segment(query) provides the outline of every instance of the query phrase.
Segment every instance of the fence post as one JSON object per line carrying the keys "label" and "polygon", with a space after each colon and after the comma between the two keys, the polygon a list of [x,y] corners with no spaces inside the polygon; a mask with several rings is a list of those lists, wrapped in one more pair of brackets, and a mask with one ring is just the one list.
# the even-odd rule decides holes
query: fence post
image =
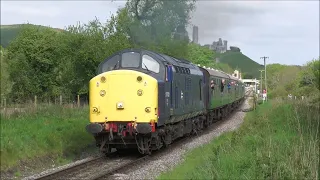
{"label": "fence post", "polygon": [[62,95],[60,95],[60,105],[62,105]]}
{"label": "fence post", "polygon": [[36,109],[37,106],[37,96],[35,94],[34,99],[34,105]]}
{"label": "fence post", "polygon": [[77,96],[77,101],[78,109],[80,106],[80,98],[78,94]]}
{"label": "fence post", "polygon": [[6,108],[6,98],[4,98],[4,108]]}

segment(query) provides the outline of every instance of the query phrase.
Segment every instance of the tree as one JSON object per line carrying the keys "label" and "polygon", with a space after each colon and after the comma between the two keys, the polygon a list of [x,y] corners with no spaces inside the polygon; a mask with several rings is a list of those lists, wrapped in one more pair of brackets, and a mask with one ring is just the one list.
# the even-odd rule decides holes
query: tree
{"label": "tree", "polygon": [[4,49],[1,45],[0,48],[0,61],[1,59],[0,68],[1,66],[0,71],[1,80],[0,78],[1,90],[1,98],[6,97],[9,93],[11,89],[12,84],[9,79],[8,69],[7,56],[6,58],[7,53],[6,49]]}
{"label": "tree", "polygon": [[57,42],[57,36],[58,32],[49,28],[37,27],[39,26],[24,25],[21,30],[21,32],[16,39],[12,41],[8,48],[8,55],[7,53],[10,80],[14,83],[12,88],[16,90],[11,92],[13,99],[30,99],[34,94],[42,97],[47,97],[51,94],[50,90],[57,85],[55,78],[56,75],[54,71],[59,63],[57,56],[59,49],[59,42]]}
{"label": "tree", "polygon": [[139,47],[147,47],[153,50],[162,52],[166,52],[167,54],[181,58],[187,53],[187,45],[189,41],[187,37],[186,28],[189,22],[191,13],[194,9],[194,5],[195,1],[187,0],[166,1],[156,0],[134,0],[126,2],[126,8],[130,21],[127,25],[128,34],[132,42]]}
{"label": "tree", "polygon": [[[299,74],[298,80],[299,82],[299,87],[308,87],[310,88],[319,90],[320,80],[319,81],[320,76],[319,71],[320,68],[319,59],[314,59],[314,60],[307,62],[307,63]],[[309,93],[304,91],[304,93],[308,93],[309,95],[310,91]]]}

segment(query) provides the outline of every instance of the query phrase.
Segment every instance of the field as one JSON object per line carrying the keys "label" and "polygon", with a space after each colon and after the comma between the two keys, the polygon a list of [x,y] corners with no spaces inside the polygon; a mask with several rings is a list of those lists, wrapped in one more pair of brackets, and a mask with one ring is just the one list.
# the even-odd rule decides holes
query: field
{"label": "field", "polygon": [[311,108],[300,102],[296,103],[273,100],[258,107],[257,111],[252,111],[246,116],[244,124],[236,131],[224,134],[207,145],[201,147],[189,152],[186,156],[184,162],[171,171],[161,175],[158,179],[315,179],[319,178],[319,131],[320,125],[318,112],[319,108]]}
{"label": "field", "polygon": [[72,160],[81,153],[82,150],[94,142],[92,137],[85,130],[85,126],[88,122],[88,107],[72,108],[68,108],[53,105],[49,106],[39,105],[39,108],[36,110],[32,108],[27,108],[25,113],[15,113],[10,115],[10,117],[1,115],[1,172],[12,169],[16,169],[13,171],[19,171],[19,166],[24,165],[33,165],[29,163],[41,163],[42,160],[50,158],[57,164]]}

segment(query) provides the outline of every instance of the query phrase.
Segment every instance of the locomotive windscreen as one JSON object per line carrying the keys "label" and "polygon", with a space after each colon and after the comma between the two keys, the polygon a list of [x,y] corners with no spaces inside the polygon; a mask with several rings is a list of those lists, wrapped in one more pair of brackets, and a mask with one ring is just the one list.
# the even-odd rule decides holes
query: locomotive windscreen
{"label": "locomotive windscreen", "polygon": [[119,62],[120,58],[120,56],[118,55],[116,55],[112,57],[106,61],[103,62],[98,69],[98,74],[105,72],[110,71],[116,68]]}
{"label": "locomotive windscreen", "polygon": [[125,68],[128,67],[138,68],[140,65],[140,53],[132,52],[125,52],[127,53],[123,53],[121,59],[121,67]]}
{"label": "locomotive windscreen", "polygon": [[134,68],[147,70],[149,72],[159,73],[160,69],[160,64],[152,57],[146,54],[144,54],[141,58],[141,54],[137,52],[125,52],[120,55],[116,55],[108,59],[102,63],[98,69],[98,74],[109,71],[117,69],[128,68]]}

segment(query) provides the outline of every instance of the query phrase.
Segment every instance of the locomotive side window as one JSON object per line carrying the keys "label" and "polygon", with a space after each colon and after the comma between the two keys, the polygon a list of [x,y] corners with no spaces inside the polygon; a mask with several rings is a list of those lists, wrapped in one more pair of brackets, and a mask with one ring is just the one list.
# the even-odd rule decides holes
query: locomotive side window
{"label": "locomotive side window", "polygon": [[103,64],[102,64],[101,68],[101,72],[99,73],[110,71],[117,67],[119,64],[120,56],[118,55],[116,55],[114,56],[108,60]]}
{"label": "locomotive side window", "polygon": [[143,69],[147,69],[156,73],[159,73],[160,69],[160,64],[155,60],[151,57],[147,55],[143,55],[142,60],[142,67]]}
{"label": "locomotive side window", "polygon": [[122,54],[121,66],[124,67],[131,67],[138,68],[140,64],[140,55],[139,53],[131,52],[127,52]]}

